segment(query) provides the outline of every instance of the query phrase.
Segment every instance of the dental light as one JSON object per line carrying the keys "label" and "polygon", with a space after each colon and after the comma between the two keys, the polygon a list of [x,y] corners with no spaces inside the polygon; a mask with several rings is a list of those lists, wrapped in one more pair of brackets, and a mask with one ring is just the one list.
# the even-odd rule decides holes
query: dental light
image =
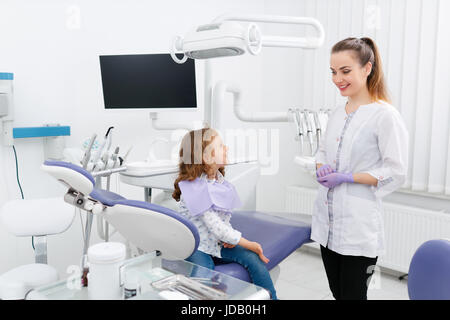
{"label": "dental light", "polygon": [[[253,55],[259,54],[263,46],[270,47],[283,47],[313,49],[320,47],[324,41],[324,31],[320,22],[313,18],[263,15],[224,15],[217,18],[210,24],[202,25],[190,32],[183,38],[179,36],[174,38],[171,49],[171,55],[174,61],[181,64],[185,62],[187,58],[198,59],[205,59],[241,55],[247,52]],[[290,24],[298,24],[309,25],[315,28],[318,33],[318,37],[296,37],[274,36],[262,36],[260,29],[254,22]],[[175,55],[175,51],[180,51],[184,53],[184,57],[180,59]],[[236,21],[245,22],[250,22],[246,27]]]}
{"label": "dental light", "polygon": [[[254,55],[258,54],[262,48],[260,29],[254,24],[250,24],[248,28],[244,28],[241,24],[231,21],[224,21],[226,22],[209,24],[200,26],[186,35],[184,39],[178,36],[175,39],[171,54],[172,58],[178,63],[184,63],[187,58],[196,59],[207,59],[211,58],[242,55],[247,51]],[[178,59],[174,53],[174,49],[183,51],[185,55],[182,59]]]}

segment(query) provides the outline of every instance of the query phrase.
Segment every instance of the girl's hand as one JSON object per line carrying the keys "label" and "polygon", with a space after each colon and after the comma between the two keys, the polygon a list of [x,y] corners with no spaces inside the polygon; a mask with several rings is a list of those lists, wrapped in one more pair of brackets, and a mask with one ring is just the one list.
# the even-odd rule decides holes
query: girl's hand
{"label": "girl's hand", "polygon": [[263,251],[263,250],[260,244],[256,242],[251,242],[251,245],[250,250],[256,253],[263,262],[267,264],[270,260],[266,257],[264,256]]}
{"label": "girl's hand", "polygon": [[233,248],[237,245],[234,245],[227,243],[223,243],[223,247],[226,248]]}

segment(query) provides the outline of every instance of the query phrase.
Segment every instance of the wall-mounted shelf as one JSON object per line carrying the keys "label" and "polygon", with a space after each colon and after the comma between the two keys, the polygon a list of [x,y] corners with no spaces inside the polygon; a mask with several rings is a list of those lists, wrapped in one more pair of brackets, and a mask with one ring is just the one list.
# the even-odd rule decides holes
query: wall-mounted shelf
{"label": "wall-mounted shelf", "polygon": [[28,138],[44,138],[44,155],[45,159],[59,160],[63,159],[63,152],[65,148],[64,136],[70,136],[70,126],[48,125],[47,126],[35,127],[21,127],[13,128],[13,139]]}
{"label": "wall-mounted shelf", "polygon": [[44,126],[40,127],[23,127],[13,128],[13,139],[23,138],[46,137],[66,136],[70,136],[70,126]]}
{"label": "wall-mounted shelf", "polygon": [[0,80],[13,80],[14,78],[14,74],[12,73],[0,72]]}

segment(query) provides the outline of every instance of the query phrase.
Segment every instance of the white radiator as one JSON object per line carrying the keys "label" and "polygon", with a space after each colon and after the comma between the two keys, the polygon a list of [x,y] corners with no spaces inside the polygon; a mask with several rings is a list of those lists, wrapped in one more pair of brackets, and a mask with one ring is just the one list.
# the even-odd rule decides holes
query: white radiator
{"label": "white radiator", "polygon": [[[423,243],[428,240],[435,239],[450,238],[450,214],[397,204],[384,202],[383,206],[384,210],[383,217],[384,219],[386,254],[379,259],[378,265],[387,268],[404,273],[408,273],[410,261],[417,248]],[[285,212],[312,214],[313,206],[317,191],[314,189],[295,186],[288,186],[286,190],[285,207]]]}

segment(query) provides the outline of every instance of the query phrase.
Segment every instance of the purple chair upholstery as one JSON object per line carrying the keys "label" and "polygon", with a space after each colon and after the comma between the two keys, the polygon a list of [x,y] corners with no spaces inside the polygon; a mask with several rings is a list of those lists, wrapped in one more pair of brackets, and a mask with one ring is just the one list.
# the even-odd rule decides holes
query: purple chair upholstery
{"label": "purple chair upholstery", "polygon": [[[311,217],[306,215],[295,215],[302,219],[299,221],[280,217],[260,212],[250,211],[234,211],[230,222],[234,228],[242,232],[242,236],[252,241],[259,242],[264,250],[264,255],[271,261],[266,265],[269,271],[276,266],[294,251],[305,243],[310,242],[311,226]],[[228,263],[215,266],[215,270],[251,283],[248,272],[243,266],[237,263]]]}
{"label": "purple chair upholstery", "polygon": [[424,243],[417,249],[411,261],[408,276],[408,293],[411,300],[450,300],[450,240],[440,239],[438,240],[431,240]]}

